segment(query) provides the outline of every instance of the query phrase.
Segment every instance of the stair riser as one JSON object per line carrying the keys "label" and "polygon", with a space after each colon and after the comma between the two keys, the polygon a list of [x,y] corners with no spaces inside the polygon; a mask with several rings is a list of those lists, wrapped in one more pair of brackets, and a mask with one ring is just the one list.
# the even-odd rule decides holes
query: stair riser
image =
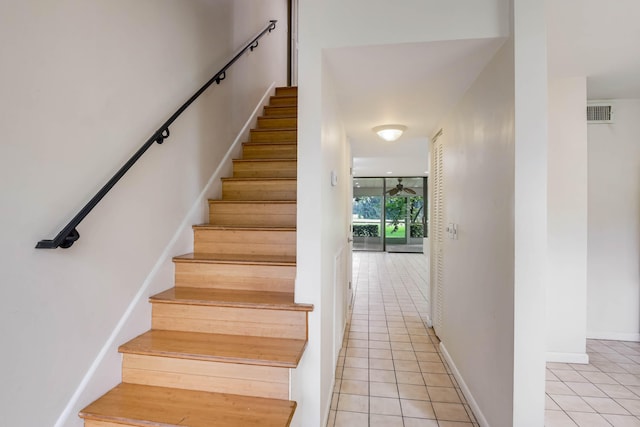
{"label": "stair riser", "polygon": [[204,306],[184,304],[167,304],[153,303],[152,328],[162,330],[224,334],[231,335],[256,336],[280,338],[307,339],[307,313],[299,311],[277,310],[271,310],[256,308],[221,307],[213,306]]}
{"label": "stair riser", "polygon": [[284,227],[296,227],[296,203],[284,204],[254,203],[220,203],[210,202],[209,207],[209,222],[214,225],[243,226],[261,226]]}
{"label": "stair riser", "polygon": [[295,178],[297,174],[297,162],[294,160],[280,160],[258,161],[234,160],[233,165],[233,177],[240,178]]}
{"label": "stair riser", "polygon": [[224,200],[242,200],[265,201],[270,200],[295,201],[297,197],[296,181],[238,181],[223,181],[222,191]]}
{"label": "stair riser", "polygon": [[266,106],[263,111],[263,115],[266,117],[271,117],[288,116],[297,115],[297,106],[289,106],[291,107],[284,106],[272,107]]}
{"label": "stair riser", "polygon": [[297,96],[272,96],[270,99],[269,106],[297,106]]}
{"label": "stair riser", "polygon": [[289,368],[247,365],[232,363],[225,363],[174,358],[131,354],[123,354],[122,381],[128,383],[202,391],[281,399],[288,399],[289,387]]}
{"label": "stair riser", "polygon": [[194,231],[194,254],[224,255],[265,255],[296,256],[296,231],[268,230],[269,231],[260,230],[233,230],[200,229],[196,228]]}
{"label": "stair riser", "polygon": [[258,128],[263,129],[276,129],[297,128],[297,118],[279,118],[259,117],[258,120]]}
{"label": "stair riser", "polygon": [[296,87],[277,87],[276,90],[275,95],[278,96],[297,96],[298,92],[298,88]]}
{"label": "stair riser", "polygon": [[262,143],[260,144],[251,144],[243,145],[243,159],[297,159],[297,144],[270,144]]}
{"label": "stair riser", "polygon": [[297,130],[293,130],[251,130],[250,137],[251,142],[297,142]]}
{"label": "stair riser", "polygon": [[175,263],[175,287],[189,287],[221,289],[229,289],[255,291],[293,292],[296,272],[296,266],[223,264],[197,263]]}

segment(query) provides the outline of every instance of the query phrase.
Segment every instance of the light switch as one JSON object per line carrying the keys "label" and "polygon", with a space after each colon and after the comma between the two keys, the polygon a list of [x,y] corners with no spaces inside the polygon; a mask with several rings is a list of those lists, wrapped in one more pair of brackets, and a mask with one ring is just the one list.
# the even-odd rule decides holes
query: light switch
{"label": "light switch", "polygon": [[336,171],[331,170],[331,184],[332,186],[336,186],[338,182],[338,177]]}

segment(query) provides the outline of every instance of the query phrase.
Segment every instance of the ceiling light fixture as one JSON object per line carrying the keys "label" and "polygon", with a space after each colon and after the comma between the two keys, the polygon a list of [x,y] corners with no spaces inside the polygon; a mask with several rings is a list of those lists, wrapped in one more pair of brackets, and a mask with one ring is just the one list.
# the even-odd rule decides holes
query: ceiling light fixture
{"label": "ceiling light fixture", "polygon": [[406,126],[397,124],[390,124],[384,125],[374,127],[373,130],[379,137],[389,142],[394,141],[401,137],[403,133],[407,128]]}

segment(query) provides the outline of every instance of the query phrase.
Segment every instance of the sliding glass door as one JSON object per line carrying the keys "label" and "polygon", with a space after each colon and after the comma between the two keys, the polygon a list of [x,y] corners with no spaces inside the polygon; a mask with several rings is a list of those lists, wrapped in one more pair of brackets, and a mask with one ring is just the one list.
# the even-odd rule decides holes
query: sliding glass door
{"label": "sliding glass door", "polygon": [[353,221],[354,250],[384,251],[395,252],[422,252],[426,225],[425,218],[426,205],[424,197],[427,178],[419,177],[411,178],[354,178]]}

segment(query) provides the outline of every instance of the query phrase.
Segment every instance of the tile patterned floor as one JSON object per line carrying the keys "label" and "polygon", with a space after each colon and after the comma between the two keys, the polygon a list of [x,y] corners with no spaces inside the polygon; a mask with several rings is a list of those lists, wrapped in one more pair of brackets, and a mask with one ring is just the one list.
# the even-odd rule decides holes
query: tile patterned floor
{"label": "tile patterned floor", "polygon": [[612,426],[617,427],[640,426],[640,343],[598,340],[587,340],[587,351],[591,362],[587,365],[554,363],[547,363],[546,390],[546,410],[545,423],[546,427],[587,427]]}
{"label": "tile patterned floor", "polygon": [[356,294],[351,317],[336,370],[336,383],[327,427],[472,427],[478,425],[455,380],[438,351],[438,339],[425,324],[428,307],[426,259],[423,254],[391,254],[367,252],[354,253],[353,282],[356,288]]}
{"label": "tile patterned floor", "polygon": [[[428,306],[426,261],[423,254],[389,254],[357,251],[354,255],[353,281],[356,293],[352,314],[339,359],[328,427],[472,427],[478,425],[455,380],[439,352],[437,337],[425,325]],[[588,340],[587,349],[590,359],[589,365],[551,363],[547,364],[546,427],[615,427],[640,426],[640,343],[596,340]]]}

